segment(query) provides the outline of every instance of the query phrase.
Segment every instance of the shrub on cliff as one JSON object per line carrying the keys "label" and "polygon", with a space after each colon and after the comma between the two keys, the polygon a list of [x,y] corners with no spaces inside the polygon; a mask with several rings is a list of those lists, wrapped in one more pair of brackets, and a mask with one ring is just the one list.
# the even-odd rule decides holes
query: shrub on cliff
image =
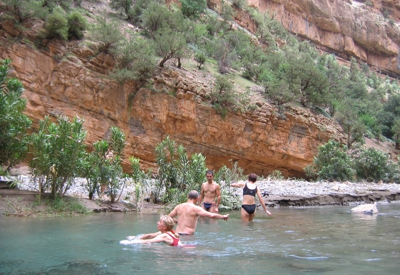
{"label": "shrub on cliff", "polygon": [[240,9],[244,9],[247,5],[247,1],[245,0],[231,0],[233,6],[234,6]]}
{"label": "shrub on cliff", "polygon": [[133,14],[132,9],[133,5],[132,0],[110,0],[110,7],[118,11],[120,11],[126,16],[128,21],[131,21],[132,19]]}
{"label": "shrub on cliff", "polygon": [[[10,60],[4,60],[0,68],[0,148],[0,175],[25,158],[28,147],[28,142],[27,129],[31,126],[31,121],[27,116],[23,114],[26,106],[26,100],[21,97],[23,92],[23,84],[17,79],[8,77],[10,62]],[[4,172],[2,167],[6,170]]]}
{"label": "shrub on cliff", "polygon": [[120,22],[109,18],[104,14],[98,18],[96,23],[90,29],[91,38],[98,43],[99,47],[99,52],[112,53],[113,49],[122,41],[124,37],[120,30],[121,26]]}
{"label": "shrub on cliff", "polygon": [[189,0],[181,0],[181,5],[182,13],[187,17],[194,18],[194,19],[199,17],[200,14],[207,8],[207,4],[205,0],[195,0],[197,1]]}
{"label": "shrub on cliff", "polygon": [[0,15],[1,20],[11,20],[16,22],[21,23],[32,18],[38,17],[42,18],[44,13],[42,6],[42,1],[26,0],[3,0],[4,6],[5,4],[5,9]]}
{"label": "shrub on cliff", "polygon": [[198,69],[201,69],[201,65],[202,66],[204,65],[206,61],[206,57],[204,53],[201,51],[197,51],[194,56],[194,60],[198,63],[197,64]]}
{"label": "shrub on cliff", "polygon": [[82,14],[77,11],[76,11],[69,13],[67,17],[68,27],[68,39],[82,39],[84,35],[84,33],[83,33],[87,28],[88,24],[86,18],[82,16]]}
{"label": "shrub on cliff", "polygon": [[116,48],[112,50],[113,55],[116,56],[118,62],[117,67],[110,75],[119,81],[132,80],[145,81],[150,78],[153,71],[155,69],[157,60],[156,59],[154,49],[154,45],[151,40],[147,40],[143,38],[136,38],[132,35],[129,39],[125,39],[120,42]]}
{"label": "shrub on cliff", "polygon": [[235,105],[237,103],[235,97],[233,85],[229,77],[218,75],[216,78],[214,85],[214,89],[210,93],[210,97],[211,103],[214,109],[223,117],[228,113],[228,108]]}
{"label": "shrub on cliff", "polygon": [[67,10],[71,8],[72,2],[79,2],[81,1],[65,0],[43,0],[42,3],[42,7],[46,7],[50,12],[53,12],[57,7],[61,7],[62,9]]}
{"label": "shrub on cliff", "polygon": [[66,18],[61,14],[57,12],[56,13],[50,14],[47,18],[44,26],[45,32],[45,34],[44,34],[46,38],[54,38],[63,40],[67,40],[68,38],[68,22]]}

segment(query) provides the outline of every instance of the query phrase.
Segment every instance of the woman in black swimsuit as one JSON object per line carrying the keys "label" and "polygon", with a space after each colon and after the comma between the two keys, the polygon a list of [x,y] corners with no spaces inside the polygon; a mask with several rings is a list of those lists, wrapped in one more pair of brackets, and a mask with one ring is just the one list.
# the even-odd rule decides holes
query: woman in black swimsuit
{"label": "woman in black swimsuit", "polygon": [[242,182],[236,183],[231,184],[232,187],[238,187],[243,188],[243,199],[241,213],[241,217],[242,221],[247,222],[251,222],[254,218],[256,209],[255,198],[256,194],[264,210],[268,215],[272,215],[267,209],[265,204],[261,196],[260,192],[255,183],[257,179],[257,174],[251,173],[248,177],[248,182],[246,183]]}

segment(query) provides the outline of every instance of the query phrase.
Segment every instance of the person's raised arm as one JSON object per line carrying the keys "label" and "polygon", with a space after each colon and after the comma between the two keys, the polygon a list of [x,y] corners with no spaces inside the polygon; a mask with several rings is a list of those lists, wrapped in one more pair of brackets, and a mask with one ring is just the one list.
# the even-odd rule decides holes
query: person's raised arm
{"label": "person's raised arm", "polygon": [[233,187],[242,188],[246,185],[242,182],[238,182],[240,183],[231,183],[231,185],[229,186]]}
{"label": "person's raised arm", "polygon": [[263,199],[261,196],[261,194],[258,188],[257,189],[257,195],[261,205],[266,213],[270,216],[271,215],[272,215],[267,209],[267,208]]}
{"label": "person's raised arm", "polygon": [[225,215],[221,215],[219,214],[213,213],[206,211],[202,208],[200,207],[196,207],[195,210],[195,212],[198,216],[211,218],[216,219],[222,219],[226,221],[229,219],[229,214]]}

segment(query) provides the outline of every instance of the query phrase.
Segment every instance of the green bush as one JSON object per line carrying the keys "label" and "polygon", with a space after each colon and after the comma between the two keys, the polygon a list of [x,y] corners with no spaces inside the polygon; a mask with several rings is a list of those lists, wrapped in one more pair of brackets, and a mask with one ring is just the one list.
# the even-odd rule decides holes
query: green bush
{"label": "green bush", "polygon": [[121,41],[116,48],[112,52],[117,58],[118,64],[116,69],[112,72],[111,76],[122,82],[126,80],[133,80],[144,81],[148,80],[151,76],[156,66],[157,61],[155,55],[154,49],[154,45],[151,40],[140,38],[136,38],[132,36],[130,39]]}
{"label": "green bush", "polygon": [[128,20],[128,21],[132,20],[132,14],[133,16],[132,9],[133,5],[132,0],[110,0],[110,7],[116,10],[117,11],[122,11],[126,16]]}
{"label": "green bush", "polygon": [[45,37],[48,38],[54,38],[63,40],[67,40],[68,38],[68,22],[66,18],[62,15],[59,13],[53,13],[48,16],[45,23],[44,27],[45,31]]}
{"label": "green bush", "polygon": [[199,51],[195,53],[194,58],[197,63],[198,70],[202,68],[200,67],[204,65],[206,61],[206,57],[204,53],[200,51]]}
{"label": "green bush", "polygon": [[194,154],[190,157],[188,157],[186,150],[182,145],[178,145],[168,137],[160,143],[159,143],[155,149],[156,153],[156,159],[158,167],[158,185],[154,195],[159,196],[160,190],[165,190],[163,201],[165,202],[182,201],[182,193],[184,198],[187,196],[187,192],[191,190],[200,190],[200,186],[205,180],[205,174],[206,170],[205,161],[205,157],[200,154]]}
{"label": "green bush", "polygon": [[330,140],[329,142],[319,147],[317,155],[314,159],[314,163],[318,174],[318,179],[323,180],[327,180],[331,181],[336,180],[340,181],[353,180],[355,175],[355,171],[352,167],[353,165],[351,160],[346,151],[347,147],[343,146],[338,141]]}
{"label": "green bush", "polygon": [[207,7],[207,5],[206,0],[194,0],[196,1],[190,0],[181,0],[181,9],[183,14],[187,17],[194,18],[194,19],[199,17],[199,16]]}
{"label": "green bush", "polygon": [[82,16],[82,14],[77,11],[73,11],[75,12],[70,13],[67,18],[68,26],[68,38],[71,39],[82,39],[84,35],[84,32],[87,28],[87,22],[86,18]]}
{"label": "green bush", "polygon": [[23,92],[23,84],[17,79],[8,77],[9,69],[11,62],[10,60],[4,60],[0,68],[0,151],[0,175],[3,174],[13,166],[21,161],[25,157],[28,147],[28,139],[27,130],[31,124],[31,120],[25,115],[23,113],[26,107],[26,100],[21,97]]}
{"label": "green bush", "polygon": [[310,165],[307,165],[304,169],[305,174],[307,178],[307,179],[312,180],[317,180],[318,176],[318,172],[316,167],[314,163]]}
{"label": "green bush", "polygon": [[247,5],[247,1],[245,0],[233,0],[231,1],[233,6],[235,6],[240,9],[242,9],[246,7]]}
{"label": "green bush", "polygon": [[115,202],[118,198],[117,197],[121,192],[124,184],[123,177],[123,173],[121,164],[122,160],[122,152],[125,145],[125,135],[121,132],[119,128],[113,126],[111,129],[111,136],[110,140],[101,140],[94,143],[93,146],[94,150],[88,154],[86,154],[83,163],[83,175],[87,180],[86,188],[89,193],[89,198],[92,199],[94,194],[97,192],[100,197],[100,191],[99,189],[101,185],[108,189],[108,194],[111,198],[111,202]]}
{"label": "green bush", "polygon": [[83,120],[76,118],[71,122],[67,117],[60,116],[55,124],[47,117],[39,123],[39,130],[31,135],[30,141],[32,158],[30,165],[34,176],[45,180],[39,183],[40,192],[44,192],[46,188],[51,188],[51,196],[53,200],[58,195],[63,196],[73,182],[74,178],[79,176],[82,170],[83,161],[86,147],[84,141],[86,133],[83,129]]}
{"label": "green bush", "polygon": [[284,177],[281,171],[279,170],[274,170],[269,176],[271,179],[276,180],[283,180],[284,178]]}
{"label": "green bush", "polygon": [[[60,8],[67,11],[68,10],[70,9],[72,4],[73,0],[45,0],[40,2],[42,2],[42,7],[46,7],[50,12],[54,12],[57,8]],[[79,2],[75,0],[74,2]]]}
{"label": "green bush", "polygon": [[219,75],[216,78],[214,85],[214,89],[210,93],[210,97],[211,103],[214,109],[223,117],[228,113],[228,108],[234,106],[236,102],[235,94],[233,88],[233,84],[229,78],[225,76]]}
{"label": "green bush", "polygon": [[221,204],[224,208],[229,209],[240,209],[241,203],[241,198],[233,193],[232,194],[230,185],[232,182],[236,182],[245,178],[243,174],[243,169],[239,167],[237,162],[233,162],[233,166],[232,169],[225,166],[221,167],[214,175],[214,180],[220,185],[221,189]]}
{"label": "green bush", "polygon": [[130,158],[129,158],[131,165],[132,169],[132,173],[128,176],[132,178],[135,188],[136,208],[139,212],[143,207],[144,201],[144,196],[146,195],[150,195],[151,191],[151,187],[149,183],[152,177],[152,173],[150,169],[147,173],[140,169],[140,163],[139,165],[140,159],[138,158],[132,157]]}
{"label": "green bush", "polygon": [[1,1],[7,8],[3,8],[0,14],[0,21],[9,20],[16,21],[20,23],[36,17],[40,18],[44,18],[47,13],[42,6],[42,1],[34,0],[5,0]]}
{"label": "green bush", "polygon": [[358,145],[357,147],[351,150],[350,154],[353,160],[354,165],[357,175],[358,179],[364,179],[368,181],[373,181],[377,182],[382,180],[383,181],[388,181],[389,179],[388,177],[390,173],[388,165],[389,159],[388,154],[374,148],[366,148],[368,147]]}
{"label": "green bush", "polygon": [[99,51],[106,53],[112,53],[115,48],[122,40],[123,42],[124,37],[120,30],[121,26],[120,22],[109,18],[104,15],[102,17],[98,18],[96,24],[91,27],[90,30],[91,35],[94,41],[98,42],[99,46]]}

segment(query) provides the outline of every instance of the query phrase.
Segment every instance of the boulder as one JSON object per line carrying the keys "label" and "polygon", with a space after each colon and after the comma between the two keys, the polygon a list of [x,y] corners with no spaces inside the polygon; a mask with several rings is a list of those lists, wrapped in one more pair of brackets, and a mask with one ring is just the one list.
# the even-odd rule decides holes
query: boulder
{"label": "boulder", "polygon": [[378,210],[376,205],[375,203],[373,204],[366,204],[360,205],[351,209],[352,214],[353,213],[368,214],[374,214],[378,213]]}

